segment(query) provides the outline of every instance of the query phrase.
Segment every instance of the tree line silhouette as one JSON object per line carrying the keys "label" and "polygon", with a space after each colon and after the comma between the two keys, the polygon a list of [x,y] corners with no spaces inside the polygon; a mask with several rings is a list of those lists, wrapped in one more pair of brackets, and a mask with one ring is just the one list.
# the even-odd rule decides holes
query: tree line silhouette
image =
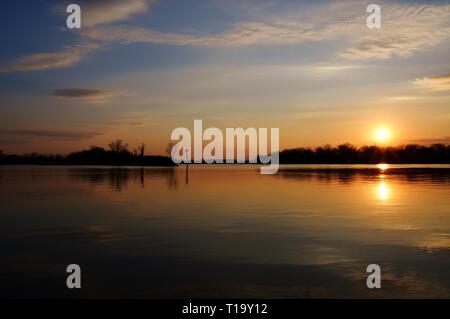
{"label": "tree line silhouette", "polygon": [[280,163],[285,164],[375,164],[380,163],[403,164],[443,164],[450,163],[450,145],[438,144],[427,146],[412,144],[401,146],[391,147],[393,146],[385,147],[375,145],[356,147],[348,143],[333,147],[328,145],[311,148],[302,148],[288,149],[280,152]]}
{"label": "tree line silhouette", "polygon": [[145,143],[140,144],[134,149],[130,151],[128,144],[119,139],[117,139],[108,144],[108,150],[98,146],[91,146],[89,149],[71,153],[67,155],[43,154],[32,153],[21,155],[7,155],[0,151],[0,164],[6,165],[9,164],[41,164],[64,165],[128,165],[132,166],[136,165],[143,166],[173,166],[175,165],[169,157],[152,155],[145,155]]}
{"label": "tree line silhouette", "polygon": [[[302,147],[280,151],[280,164],[375,164],[380,163],[403,164],[450,164],[450,145],[438,144],[427,146],[414,144],[392,147],[385,147],[374,145],[357,147],[348,143],[335,146],[326,145],[313,148],[309,147]],[[168,156],[145,155],[145,144],[140,144],[130,152],[129,146],[119,139],[108,144],[108,150],[98,146],[91,146],[89,149],[71,153],[67,155],[41,154],[34,153],[21,155],[6,155],[0,149],[0,164],[42,164],[65,165],[128,165],[157,166],[174,166],[169,154],[172,146],[169,142],[166,152]]]}

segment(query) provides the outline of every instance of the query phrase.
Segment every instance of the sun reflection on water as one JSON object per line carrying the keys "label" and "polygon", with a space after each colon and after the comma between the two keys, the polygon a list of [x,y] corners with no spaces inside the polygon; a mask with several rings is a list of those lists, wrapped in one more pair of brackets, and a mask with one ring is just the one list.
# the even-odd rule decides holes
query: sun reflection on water
{"label": "sun reflection on water", "polygon": [[379,200],[383,201],[387,201],[390,197],[390,191],[388,186],[386,182],[384,181],[380,181],[380,182],[378,185],[378,189],[377,193]]}
{"label": "sun reflection on water", "polygon": [[389,165],[385,163],[379,163],[381,164],[377,164],[377,168],[381,171],[378,177],[380,181],[377,185],[377,196],[380,201],[384,202],[390,199],[390,189],[386,181],[386,176],[384,173],[389,167]]}

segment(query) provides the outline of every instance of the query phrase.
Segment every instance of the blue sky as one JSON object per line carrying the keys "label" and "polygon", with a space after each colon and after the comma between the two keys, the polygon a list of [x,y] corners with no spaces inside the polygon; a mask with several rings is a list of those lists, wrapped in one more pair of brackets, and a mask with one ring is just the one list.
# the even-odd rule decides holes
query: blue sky
{"label": "blue sky", "polygon": [[145,141],[152,153],[162,153],[173,128],[192,125],[193,119],[203,119],[206,126],[227,127],[280,127],[281,147],[344,143],[364,144],[373,143],[373,131],[381,125],[392,130],[392,144],[449,141],[450,92],[450,1],[379,1],[382,11],[382,29],[368,30],[365,22],[367,1],[247,1],[101,0],[79,1],[82,11],[82,30],[68,30],[65,26],[66,14],[62,11],[69,1],[19,1],[7,2],[1,11],[0,39],[3,44],[0,53],[0,148],[8,152],[68,152],[95,144],[104,145],[113,138],[120,137],[134,144]]}

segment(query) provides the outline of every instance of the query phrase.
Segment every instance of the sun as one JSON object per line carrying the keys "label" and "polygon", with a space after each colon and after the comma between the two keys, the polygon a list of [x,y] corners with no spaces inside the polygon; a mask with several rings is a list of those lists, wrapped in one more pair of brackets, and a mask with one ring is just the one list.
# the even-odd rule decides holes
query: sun
{"label": "sun", "polygon": [[375,132],[375,137],[377,141],[382,142],[386,142],[390,139],[391,135],[390,130],[384,127],[379,127]]}

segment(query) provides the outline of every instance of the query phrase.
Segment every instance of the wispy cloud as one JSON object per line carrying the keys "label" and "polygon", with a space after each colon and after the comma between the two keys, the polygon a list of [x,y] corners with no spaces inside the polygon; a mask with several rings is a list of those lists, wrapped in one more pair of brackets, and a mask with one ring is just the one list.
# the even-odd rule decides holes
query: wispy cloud
{"label": "wispy cloud", "polygon": [[448,137],[438,138],[423,138],[419,139],[409,140],[408,143],[427,144],[450,144],[450,136],[446,136]]}
{"label": "wispy cloud", "polygon": [[[200,36],[193,34],[171,33],[164,33],[148,29],[123,25],[85,29],[81,34],[87,39],[112,43],[132,43],[136,42],[199,46],[230,47],[256,45],[285,45],[334,39],[340,38],[349,47],[337,55],[347,59],[386,59],[394,56],[405,57],[410,55],[417,51],[425,49],[435,45],[450,37],[450,5],[383,5],[382,28],[378,30],[368,29],[365,24],[365,12],[354,8],[365,7],[360,5],[356,6],[354,1],[348,1],[337,5],[333,4],[320,8],[306,16],[299,18],[278,19],[262,22],[247,22],[237,24],[232,30],[217,34]],[[339,10],[346,12],[345,16],[334,17]]]}
{"label": "wispy cloud", "polygon": [[92,43],[85,44],[65,47],[61,52],[54,52],[36,53],[24,56],[16,60],[4,67],[0,68],[0,72],[25,71],[37,71],[56,68],[65,68],[70,67],[78,63],[85,56],[92,51],[100,48],[100,46]]}
{"label": "wispy cloud", "polygon": [[446,75],[437,76],[433,77],[425,77],[420,79],[416,79],[413,83],[421,87],[432,90],[433,91],[449,91],[450,89],[450,74],[446,74]]}
{"label": "wispy cloud", "polygon": [[125,1],[121,0],[92,0],[88,1],[80,2],[82,9],[83,18],[82,22],[84,27],[91,27],[99,25],[109,24],[127,20],[138,14],[142,14],[148,11],[150,4],[150,0],[129,0]]}
{"label": "wispy cloud", "polygon": [[407,57],[419,51],[428,49],[450,38],[450,4],[428,4],[424,5],[414,4],[382,4],[382,29],[371,30],[366,27],[365,1],[345,1],[316,6],[296,18],[290,15],[286,18],[244,22],[238,23],[228,30],[215,34],[180,33],[176,32],[169,33],[141,27],[117,24],[149,10],[151,1],[143,0],[96,0],[83,3],[83,27],[80,33],[82,38],[90,43],[66,48],[60,52],[40,53],[31,54],[14,61],[2,71],[31,71],[69,67],[79,62],[90,52],[101,47],[107,47],[111,44],[118,43],[122,44],[143,43],[213,47],[238,47],[258,45],[289,45],[313,42],[339,40],[341,44],[337,56],[347,60],[384,59],[395,57]]}
{"label": "wispy cloud", "polygon": [[4,135],[25,136],[49,138],[65,140],[79,140],[90,139],[101,134],[97,132],[84,132],[62,131],[38,130],[0,130],[0,135]]}
{"label": "wispy cloud", "polygon": [[52,96],[57,97],[67,98],[74,99],[81,99],[95,101],[99,101],[107,99],[112,97],[118,94],[118,92],[110,90],[91,89],[79,88],[67,88],[63,89],[54,90],[51,94]]}
{"label": "wispy cloud", "polygon": [[450,5],[382,5],[382,28],[377,30],[371,30],[367,28],[359,28],[357,37],[356,41],[352,41],[350,48],[340,54],[343,57],[349,59],[367,59],[371,58],[386,59],[394,56],[403,57],[407,57],[418,51],[427,49],[440,43],[450,37]]}
{"label": "wispy cloud", "polygon": [[426,98],[426,96],[392,96],[387,98],[390,100],[393,101],[413,101]]}
{"label": "wispy cloud", "polygon": [[140,27],[121,25],[88,29],[82,31],[82,36],[90,40],[102,42],[115,43],[154,43],[174,45],[185,45],[215,47],[235,47],[255,45],[297,44],[308,41],[316,41],[324,39],[332,31],[327,27],[320,30],[310,29],[311,25],[295,21],[278,20],[264,23],[260,22],[241,23],[237,25],[231,30],[220,34],[201,36],[191,34],[171,33],[164,33]]}
{"label": "wispy cloud", "polygon": [[[71,67],[79,62],[89,53],[101,47],[93,42],[84,44],[69,46],[64,48],[60,51],[52,52],[35,53],[23,56],[5,66],[0,66],[0,73],[13,72],[39,71],[48,69],[63,68]],[[82,24],[84,28],[88,28],[123,21],[129,19],[138,14],[142,14],[148,11],[151,1],[147,0],[130,0],[126,1],[120,0],[92,0],[88,1],[79,1],[82,8]],[[56,12],[65,12],[62,7],[57,7]]]}
{"label": "wispy cloud", "polygon": [[[365,23],[366,15],[360,10],[356,11],[355,7],[360,8],[365,6],[354,6],[351,10],[345,3],[340,5],[335,4],[323,7],[315,13],[301,18],[278,19],[264,22],[253,22],[239,23],[232,29],[219,34],[207,35],[202,35],[175,33],[164,33],[148,29],[123,25],[85,29],[81,35],[91,40],[118,43],[132,43],[136,42],[159,43],[174,45],[208,46],[219,47],[230,47],[256,45],[286,45],[306,42],[327,40],[340,38],[349,48],[338,54],[343,58],[350,59],[367,59],[371,58],[386,59],[395,56],[404,57],[437,44],[448,38],[450,33],[450,5],[383,5],[382,26],[381,30],[372,30],[367,28]],[[345,9],[346,15],[336,17],[336,11]]]}
{"label": "wispy cloud", "polygon": [[331,73],[349,70],[360,68],[362,66],[356,65],[348,65],[342,64],[338,65],[334,65],[330,64],[332,65],[320,65],[316,67],[316,71],[320,73]]}

